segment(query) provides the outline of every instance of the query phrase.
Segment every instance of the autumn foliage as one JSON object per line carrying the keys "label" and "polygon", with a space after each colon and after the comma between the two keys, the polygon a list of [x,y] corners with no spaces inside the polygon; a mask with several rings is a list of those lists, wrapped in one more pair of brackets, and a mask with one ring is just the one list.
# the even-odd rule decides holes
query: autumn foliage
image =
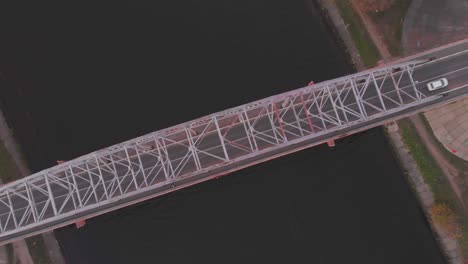
{"label": "autumn foliage", "polygon": [[395,0],[356,0],[356,2],[360,5],[363,10],[368,11],[373,11],[375,12],[376,10],[381,11],[383,11],[389,8],[394,4]]}
{"label": "autumn foliage", "polygon": [[431,211],[433,219],[436,225],[437,225],[447,233],[450,237],[455,238],[459,238],[462,234],[460,226],[457,220],[456,214],[445,204],[441,203],[437,203],[432,206]]}

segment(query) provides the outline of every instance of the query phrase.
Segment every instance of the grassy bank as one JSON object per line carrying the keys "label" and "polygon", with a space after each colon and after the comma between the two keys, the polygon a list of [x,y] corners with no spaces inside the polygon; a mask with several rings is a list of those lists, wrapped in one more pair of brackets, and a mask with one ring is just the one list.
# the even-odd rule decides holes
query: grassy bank
{"label": "grassy bank", "polygon": [[18,264],[19,262],[20,261],[16,259],[14,255],[13,248],[12,244],[8,244],[6,245],[5,246],[6,250],[8,259],[7,260],[9,264]]}
{"label": "grassy bank", "polygon": [[46,247],[45,247],[43,238],[41,235],[37,235],[26,239],[27,244],[32,258],[35,264],[47,264],[51,263],[51,261],[48,255]]}
{"label": "grassy bank", "polygon": [[354,10],[349,0],[335,0],[335,3],[338,8],[343,19],[352,37],[355,44],[364,63],[366,67],[371,67],[375,66],[380,59],[380,56],[376,47],[371,39],[362,22],[359,16]]}
{"label": "grassy bank", "polygon": [[7,183],[21,178],[21,175],[15,163],[10,155],[6,149],[2,141],[0,141],[0,182],[3,183]]}
{"label": "grassy bank", "polygon": [[403,140],[411,152],[426,182],[430,187],[436,199],[436,200],[449,204],[453,209],[458,208],[457,198],[443,172],[437,164],[425,145],[421,140],[415,128],[411,122],[405,119],[398,122]]}
{"label": "grassy bank", "polygon": [[465,211],[458,199],[445,175],[432,156],[425,145],[421,140],[415,128],[411,122],[405,119],[398,121],[400,133],[404,142],[409,149],[419,168],[425,181],[429,186],[434,196],[435,203],[441,205],[446,205],[450,210],[454,212],[456,220],[460,228],[460,233],[458,239],[462,248],[464,256],[468,256],[468,222],[465,216]]}
{"label": "grassy bank", "polygon": [[372,11],[367,13],[376,25],[381,33],[390,52],[393,56],[401,56],[403,52],[401,44],[403,24],[403,22],[412,0],[396,0],[394,4],[389,8],[385,10]]}

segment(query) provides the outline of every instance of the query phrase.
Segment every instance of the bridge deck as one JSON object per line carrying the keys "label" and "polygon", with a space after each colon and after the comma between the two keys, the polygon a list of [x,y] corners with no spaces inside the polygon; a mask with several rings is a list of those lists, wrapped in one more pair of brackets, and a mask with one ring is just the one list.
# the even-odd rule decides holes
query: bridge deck
{"label": "bridge deck", "polygon": [[[0,187],[0,244],[22,237],[75,222],[79,219],[96,215],[184,187],[278,156],[320,143],[332,138],[382,124],[383,122],[461,97],[465,92],[460,90],[448,96],[447,91],[428,92],[424,83],[415,82],[414,75],[419,80],[428,80],[450,71],[452,79],[458,78],[464,83],[463,60],[449,54],[442,67],[434,62],[418,60],[377,68],[302,88],[230,109],[130,140],[89,154],[37,173],[18,181]],[[424,66],[428,69],[419,72]]]}

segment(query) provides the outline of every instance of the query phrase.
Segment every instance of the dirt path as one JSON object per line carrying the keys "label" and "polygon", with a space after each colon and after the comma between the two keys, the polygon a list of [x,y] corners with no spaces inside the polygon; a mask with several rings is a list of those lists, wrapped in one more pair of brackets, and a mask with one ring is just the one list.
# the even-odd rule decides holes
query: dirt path
{"label": "dirt path", "polygon": [[360,9],[359,5],[356,0],[351,0],[351,4],[352,4],[354,10],[357,12],[361,19],[372,40],[376,46],[383,60],[386,62],[390,61],[392,58],[391,53],[390,53],[380,32],[367,14]]}
{"label": "dirt path", "polygon": [[431,139],[429,132],[426,128],[421,117],[418,115],[414,115],[409,118],[415,127],[421,139],[425,144],[430,153],[435,160],[438,165],[442,170],[447,177],[453,189],[462,205],[466,207],[463,200],[462,191],[459,186],[456,179],[460,172],[457,168],[448,161]]}

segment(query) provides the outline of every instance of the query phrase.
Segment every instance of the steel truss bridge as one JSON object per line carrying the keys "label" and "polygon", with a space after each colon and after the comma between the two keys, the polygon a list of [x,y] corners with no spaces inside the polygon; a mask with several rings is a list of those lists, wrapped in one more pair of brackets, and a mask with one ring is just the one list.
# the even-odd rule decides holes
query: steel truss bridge
{"label": "steel truss bridge", "polygon": [[[374,69],[312,85],[233,108],[152,133],[88,154],[0,187],[0,243],[4,243],[59,227],[185,187],[299,149],[318,144],[343,134],[347,128],[351,133],[379,125],[393,118],[407,109],[424,104],[441,96],[428,94],[425,88],[417,87],[412,76],[416,66],[426,62],[418,60]],[[368,124],[364,129],[361,124]]]}

